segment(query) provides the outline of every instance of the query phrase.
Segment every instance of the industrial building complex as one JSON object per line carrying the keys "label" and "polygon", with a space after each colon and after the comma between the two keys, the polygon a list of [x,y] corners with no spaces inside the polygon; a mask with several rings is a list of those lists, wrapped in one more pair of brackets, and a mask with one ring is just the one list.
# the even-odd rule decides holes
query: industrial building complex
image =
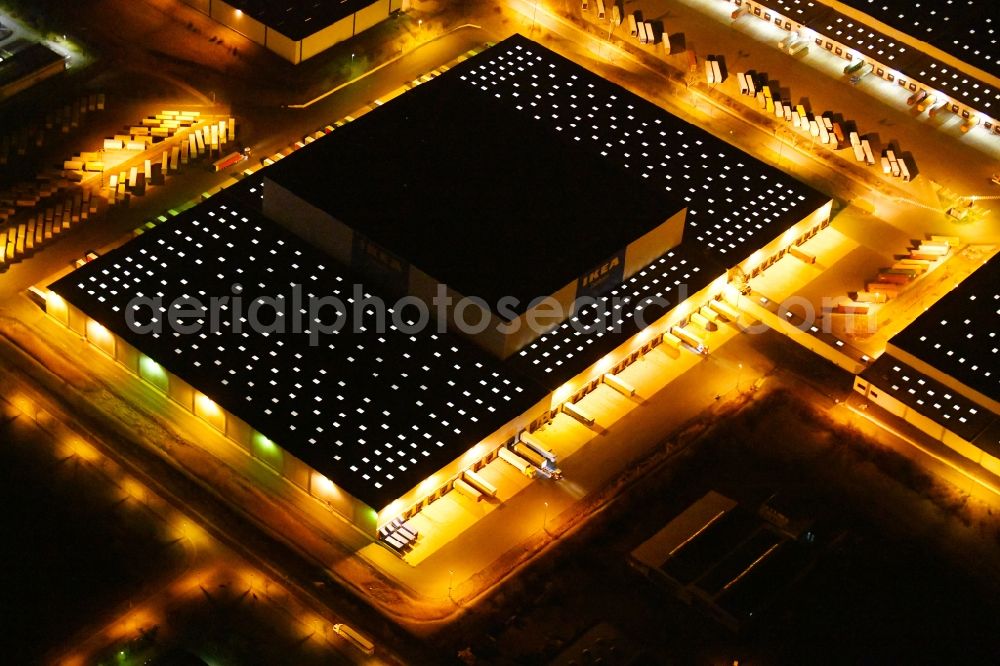
{"label": "industrial building complex", "polygon": [[402,0],[345,0],[341,2],[316,2],[312,0],[284,0],[277,2],[261,0],[182,0],[187,4],[203,12],[222,24],[236,31],[294,64],[299,63],[375,25],[402,8]]}
{"label": "industrial building complex", "polygon": [[963,132],[980,125],[989,132],[1000,135],[1000,67],[998,63],[996,26],[987,2],[973,0],[960,4],[927,3],[922,11],[918,3],[863,0],[836,2],[773,0],[731,0],[737,9],[793,33],[798,40],[835,54],[846,61],[845,71],[860,77],[871,73],[912,93],[921,110],[927,109],[932,116],[945,110],[961,117]]}
{"label": "industrial building complex", "polygon": [[1000,255],[996,255],[889,341],[885,354],[855,380],[855,390],[892,413],[905,419],[995,473],[1000,472],[1000,376],[997,371],[1000,328]]}
{"label": "industrial building complex", "polygon": [[[476,471],[499,456],[515,460],[509,448],[602,382],[629,390],[614,374],[662,343],[693,354],[706,350],[704,322],[738,318],[725,294],[830,224],[830,198],[517,34],[327,135],[263,171],[263,213],[221,194],[64,277],[50,287],[49,313],[241,446],[373,537],[387,533],[457,485],[477,485]],[[485,304],[484,326],[462,331],[457,304],[438,312],[432,307],[439,288],[457,301],[474,299]],[[525,460],[545,477],[548,451]],[[421,322],[419,303],[429,307],[432,318]]]}

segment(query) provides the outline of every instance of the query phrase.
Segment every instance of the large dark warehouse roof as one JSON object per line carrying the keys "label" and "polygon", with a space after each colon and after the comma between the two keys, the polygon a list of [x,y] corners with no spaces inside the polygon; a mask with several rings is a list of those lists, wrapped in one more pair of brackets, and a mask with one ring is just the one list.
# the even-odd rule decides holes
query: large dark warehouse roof
{"label": "large dark warehouse roof", "polygon": [[891,340],[892,344],[992,399],[1000,401],[1000,253],[968,277]]}
{"label": "large dark warehouse roof", "polygon": [[[558,131],[460,79],[469,67],[460,65],[449,73],[411,91],[275,164],[266,176],[463,295],[482,297],[492,306],[505,296],[517,297],[522,313],[533,298],[551,295],[684,208],[672,195],[580,144],[576,123],[569,122]],[[567,86],[579,94],[581,105],[589,89],[586,79]]]}
{"label": "large dark warehouse roof", "polygon": [[643,229],[661,222],[680,207],[688,207],[684,238],[727,267],[734,265],[829,200],[826,196],[631,93],[517,34],[277,163],[265,175],[464,295],[494,299],[507,294],[529,298],[552,293],[620,249]]}
{"label": "large dark warehouse roof", "polygon": [[997,12],[995,0],[949,0],[945,2],[930,0],[843,0],[846,4],[864,12],[892,27],[919,40],[931,43],[946,52],[995,76],[1000,76],[1000,16]]}

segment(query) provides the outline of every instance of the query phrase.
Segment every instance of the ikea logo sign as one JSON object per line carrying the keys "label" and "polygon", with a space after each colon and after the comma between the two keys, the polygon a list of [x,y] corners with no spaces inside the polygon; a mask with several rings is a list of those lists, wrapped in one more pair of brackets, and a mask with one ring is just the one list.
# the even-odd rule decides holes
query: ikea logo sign
{"label": "ikea logo sign", "polygon": [[619,257],[614,257],[609,261],[596,268],[580,278],[580,286],[585,287],[589,287],[608,278],[609,275],[613,274],[615,268],[621,266],[621,261]]}
{"label": "ikea logo sign", "polygon": [[584,296],[598,296],[604,291],[621,282],[624,276],[624,250],[578,278],[577,297]]}

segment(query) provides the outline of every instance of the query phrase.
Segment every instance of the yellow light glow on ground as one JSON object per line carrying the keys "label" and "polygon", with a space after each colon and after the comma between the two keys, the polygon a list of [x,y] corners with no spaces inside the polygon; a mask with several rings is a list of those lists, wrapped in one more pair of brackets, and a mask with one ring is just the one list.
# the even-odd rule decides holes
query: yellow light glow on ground
{"label": "yellow light glow on ground", "polygon": [[127,496],[140,501],[144,501],[146,496],[146,487],[137,480],[130,478],[124,478],[120,484],[123,491]]}
{"label": "yellow light glow on ground", "polygon": [[37,409],[37,408],[33,400],[25,395],[19,393],[7,398],[8,402],[19,411],[30,418],[34,419]]}
{"label": "yellow light glow on ground", "polygon": [[85,461],[91,462],[100,459],[100,454],[96,449],[88,443],[78,438],[71,437],[64,440],[64,449],[67,455],[71,456],[75,456]]}
{"label": "yellow light glow on ground", "polygon": [[207,542],[208,536],[200,526],[192,522],[185,516],[179,514],[171,523],[171,531],[177,539],[187,539],[193,545],[198,546]]}

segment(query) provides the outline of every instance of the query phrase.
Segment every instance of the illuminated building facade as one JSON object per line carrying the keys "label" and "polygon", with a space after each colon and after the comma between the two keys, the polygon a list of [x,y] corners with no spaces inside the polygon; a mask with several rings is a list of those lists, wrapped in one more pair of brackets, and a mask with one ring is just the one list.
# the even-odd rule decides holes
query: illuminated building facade
{"label": "illuminated building facade", "polygon": [[1000,255],[996,255],[889,341],[885,354],[855,380],[854,389],[890,412],[905,419],[964,455],[996,473],[1000,473],[1000,372],[997,360],[1000,353]]}
{"label": "illuminated building facade", "polygon": [[[934,115],[941,111],[951,112],[962,118],[966,128],[981,124],[988,132],[1000,135],[1000,66],[997,60],[997,39],[995,22],[991,25],[989,0],[970,0],[966,3],[924,3],[934,17],[923,22],[907,20],[921,7],[910,2],[852,0],[846,4],[832,0],[825,2],[810,0],[730,0],[739,8],[745,8],[750,15],[773,24],[808,41],[811,49],[823,49],[843,58],[848,65],[862,61],[871,65],[873,74],[927,100],[921,107]],[[884,23],[861,12],[885,19]]]}
{"label": "illuminated building facade", "polygon": [[377,24],[402,8],[402,0],[346,0],[342,2],[317,2],[313,0],[181,0],[222,24],[270,50],[293,64],[297,64]]}

